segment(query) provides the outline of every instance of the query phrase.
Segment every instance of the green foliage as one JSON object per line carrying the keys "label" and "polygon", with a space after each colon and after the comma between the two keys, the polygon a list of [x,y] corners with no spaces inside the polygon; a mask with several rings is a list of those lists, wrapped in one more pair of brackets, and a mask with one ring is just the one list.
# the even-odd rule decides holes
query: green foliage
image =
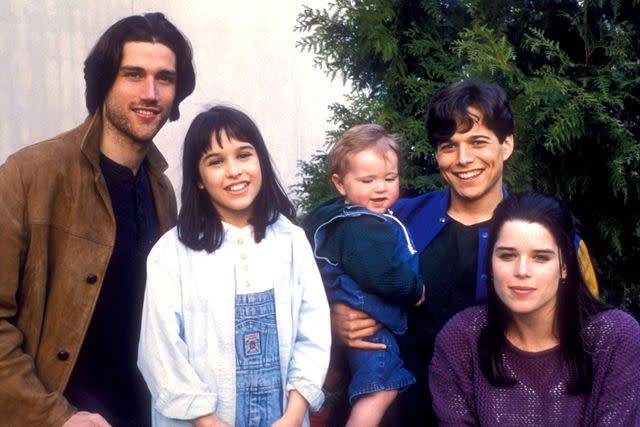
{"label": "green foliage", "polygon": [[[579,221],[580,229],[595,260],[605,298],[640,315],[640,212],[640,80],[639,35],[640,0],[463,0],[443,2],[438,0],[334,0],[326,10],[302,9],[296,29],[303,34],[298,48],[315,53],[315,64],[333,78],[338,76],[353,85],[346,104],[330,106],[338,130],[328,136],[327,148],[346,129],[356,123],[375,122],[404,136],[406,160],[402,168],[403,187],[407,195],[442,187],[432,147],[426,139],[422,121],[430,98],[435,89],[458,80],[471,78],[496,82],[506,89],[514,107],[516,126],[516,152],[508,163],[504,178],[511,192],[533,189],[554,194],[569,204]],[[301,207],[306,210],[330,195],[321,152],[301,165],[303,181],[295,190]]]}
{"label": "green foliage", "polygon": [[306,212],[328,199],[332,196],[331,186],[328,179],[325,166],[326,158],[326,154],[321,152],[316,152],[308,162],[301,161],[299,163],[301,182],[291,187],[295,196],[298,207],[302,212]]}

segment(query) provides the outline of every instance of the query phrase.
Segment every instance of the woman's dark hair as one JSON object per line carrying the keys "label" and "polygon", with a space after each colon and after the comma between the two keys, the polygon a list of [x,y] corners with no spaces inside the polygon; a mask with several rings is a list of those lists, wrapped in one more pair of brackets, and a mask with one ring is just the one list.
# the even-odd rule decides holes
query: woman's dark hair
{"label": "woman's dark hair", "polygon": [[471,129],[479,119],[468,112],[468,107],[474,107],[482,113],[483,124],[495,133],[501,144],[506,137],[514,133],[513,112],[503,89],[494,84],[480,82],[469,80],[454,83],[435,92],[431,98],[425,120],[427,135],[435,149],[440,144],[449,140],[456,132],[459,127],[463,133]]}
{"label": "woman's dark hair", "polygon": [[157,43],[163,44],[172,50],[176,57],[176,94],[169,117],[172,122],[180,117],[179,104],[192,93],[195,87],[195,72],[193,67],[191,46],[183,34],[161,13],[148,13],[143,15],[136,15],[123,18],[111,26],[99,39],[87,57],[84,63],[84,76],[86,84],[86,105],[90,114],[94,114],[104,103],[105,99],[115,80],[121,64],[124,44],[131,41]]}
{"label": "woman's dark hair", "polygon": [[582,333],[585,323],[590,316],[608,308],[594,297],[586,286],[579,265],[575,243],[577,238],[574,219],[568,208],[562,202],[550,196],[531,192],[520,194],[512,194],[498,205],[494,213],[490,230],[487,258],[487,270],[491,273],[488,289],[488,323],[481,333],[478,342],[479,357],[481,370],[492,384],[499,387],[504,387],[515,384],[515,380],[509,377],[504,366],[502,355],[506,347],[506,330],[511,321],[511,313],[496,293],[493,281],[492,254],[501,229],[507,221],[519,220],[542,225],[550,232],[558,246],[561,264],[566,270],[566,278],[560,280],[557,295],[554,330],[558,333],[561,354],[569,370],[569,380],[566,388],[571,395],[590,391],[592,381],[591,355],[585,351]]}
{"label": "woman's dark hair", "polygon": [[177,229],[180,241],[194,250],[205,250],[210,253],[219,248],[223,242],[224,232],[220,217],[213,205],[207,190],[198,188],[201,178],[199,171],[199,164],[203,155],[210,150],[213,135],[219,147],[222,147],[221,134],[224,131],[228,138],[250,143],[256,149],[261,171],[262,185],[253,203],[253,215],[248,222],[254,227],[255,240],[257,244],[264,238],[267,226],[276,222],[279,213],[292,220],[296,214],[294,206],[288,198],[276,174],[264,141],[255,123],[244,113],[228,106],[215,106],[197,115],[191,124],[185,138],[182,163],[183,175],[181,197],[182,204],[178,217]]}

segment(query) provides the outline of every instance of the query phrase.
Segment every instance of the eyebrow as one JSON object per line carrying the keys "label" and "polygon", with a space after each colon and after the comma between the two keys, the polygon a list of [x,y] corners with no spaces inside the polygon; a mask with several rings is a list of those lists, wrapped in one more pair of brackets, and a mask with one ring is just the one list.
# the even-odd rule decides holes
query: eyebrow
{"label": "eyebrow", "polygon": [[119,71],[132,71],[143,72],[145,71],[143,67],[131,65],[122,65],[121,67],[120,65]]}
{"label": "eyebrow", "polygon": [[463,140],[463,142],[469,143],[478,142],[478,141],[483,142],[491,142],[491,137],[487,135],[481,134],[472,134]]}
{"label": "eyebrow", "polygon": [[160,75],[161,76],[163,75],[173,77],[177,76],[177,72],[174,70],[168,69],[164,69],[157,72],[156,75]]}
{"label": "eyebrow", "polygon": [[[537,254],[542,254],[540,253],[547,254],[556,254],[556,251],[552,249],[534,249],[533,252]],[[507,251],[515,251],[516,249],[515,247],[503,246],[496,246],[494,250],[495,251],[500,251],[498,250]]]}
{"label": "eyebrow", "polygon": [[441,145],[452,143],[454,143],[456,142],[450,139],[446,139],[448,140],[445,140],[438,142],[438,146]]}
{"label": "eyebrow", "polygon": [[[254,146],[250,143],[246,143],[237,147],[236,151],[240,151],[250,149],[248,150],[256,151]],[[208,151],[202,155],[201,161],[216,156],[221,156],[221,153],[214,152],[210,151]]]}
{"label": "eyebrow", "polygon": [[[466,139],[462,141],[473,141],[480,140],[485,141],[489,141],[492,139],[488,136],[484,135],[471,135]],[[439,147],[446,144],[460,144],[460,141],[455,141],[451,139],[449,139],[438,143],[436,147]]]}
{"label": "eyebrow", "polygon": [[219,153],[207,152],[202,156],[201,161],[204,161],[212,157],[219,157],[220,155]]}
{"label": "eyebrow", "polygon": [[[120,66],[119,71],[123,71],[140,72],[146,73],[147,71],[144,67],[133,65],[124,65]],[[161,75],[163,74],[176,76],[177,74],[176,70],[170,69],[161,69],[155,74]]]}
{"label": "eyebrow", "polygon": [[535,248],[534,253],[539,254],[550,254],[555,255],[556,253],[556,251],[551,249],[536,249]]}

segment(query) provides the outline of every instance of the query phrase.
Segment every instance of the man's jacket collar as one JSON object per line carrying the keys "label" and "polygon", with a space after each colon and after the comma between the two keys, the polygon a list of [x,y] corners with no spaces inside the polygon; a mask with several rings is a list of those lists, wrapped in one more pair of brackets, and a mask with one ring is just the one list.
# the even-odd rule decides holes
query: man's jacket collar
{"label": "man's jacket collar", "polygon": [[[100,145],[103,127],[102,113],[100,108],[92,115],[87,117],[82,126],[85,128],[84,134],[81,140],[81,150],[95,169],[100,170]],[[144,162],[147,171],[154,175],[162,174],[168,167],[168,163],[154,143],[150,140]]]}

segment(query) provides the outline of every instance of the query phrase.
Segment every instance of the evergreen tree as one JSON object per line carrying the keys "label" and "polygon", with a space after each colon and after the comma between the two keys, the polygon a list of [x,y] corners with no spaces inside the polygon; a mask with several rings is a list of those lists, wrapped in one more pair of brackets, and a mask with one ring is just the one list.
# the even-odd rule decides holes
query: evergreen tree
{"label": "evergreen tree", "polygon": [[[423,116],[433,91],[456,80],[472,78],[496,82],[505,88],[514,106],[516,126],[516,153],[507,166],[504,178],[510,191],[535,190],[551,193],[568,203],[579,221],[579,228],[594,257],[605,299],[640,315],[640,275],[636,267],[640,264],[640,117],[639,0],[464,0],[443,2],[435,0],[335,0],[327,10],[304,8],[298,18],[297,30],[303,33],[298,46],[315,54],[315,64],[333,78],[338,77],[350,82],[353,88],[346,105],[334,104],[330,106],[338,130],[328,136],[328,145],[344,130],[356,123],[375,122],[405,137],[406,162],[402,168],[404,195],[442,188],[432,148],[424,135]],[[301,165],[303,182],[294,189],[304,210],[331,195],[325,174],[323,152]]]}

